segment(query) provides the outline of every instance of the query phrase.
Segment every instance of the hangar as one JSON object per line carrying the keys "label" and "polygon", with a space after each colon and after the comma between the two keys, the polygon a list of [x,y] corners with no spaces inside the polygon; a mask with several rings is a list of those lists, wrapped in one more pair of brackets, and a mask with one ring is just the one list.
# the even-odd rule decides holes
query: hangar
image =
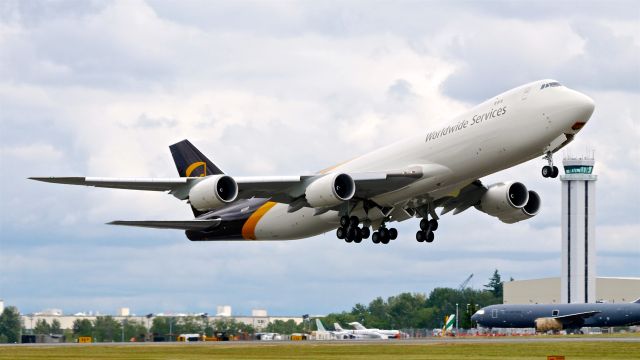
{"label": "hangar", "polygon": [[[538,279],[511,281],[504,282],[503,289],[503,304],[525,304],[562,303],[561,298],[561,277],[550,277]],[[640,297],[640,277],[596,277],[596,301],[613,303],[620,302],[632,302]]]}

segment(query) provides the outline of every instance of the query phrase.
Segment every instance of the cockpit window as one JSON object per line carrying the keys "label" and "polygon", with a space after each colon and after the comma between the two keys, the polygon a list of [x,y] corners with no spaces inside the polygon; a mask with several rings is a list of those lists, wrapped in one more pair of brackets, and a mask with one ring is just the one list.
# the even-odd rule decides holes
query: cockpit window
{"label": "cockpit window", "polygon": [[542,85],[541,86],[540,90],[550,87],[554,87],[563,86],[558,82],[549,82],[551,83],[546,83]]}
{"label": "cockpit window", "polygon": [[476,314],[480,315],[484,315],[485,312],[484,309],[481,309],[477,311]]}

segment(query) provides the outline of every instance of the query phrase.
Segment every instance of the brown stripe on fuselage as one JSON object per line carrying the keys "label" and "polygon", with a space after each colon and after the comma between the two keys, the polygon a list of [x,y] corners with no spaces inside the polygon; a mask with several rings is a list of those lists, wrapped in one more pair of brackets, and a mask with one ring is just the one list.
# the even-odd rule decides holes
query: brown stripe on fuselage
{"label": "brown stripe on fuselage", "polygon": [[255,231],[258,222],[271,208],[277,204],[276,202],[269,201],[260,207],[249,217],[245,223],[242,228],[242,235],[244,239],[249,240],[256,240]]}

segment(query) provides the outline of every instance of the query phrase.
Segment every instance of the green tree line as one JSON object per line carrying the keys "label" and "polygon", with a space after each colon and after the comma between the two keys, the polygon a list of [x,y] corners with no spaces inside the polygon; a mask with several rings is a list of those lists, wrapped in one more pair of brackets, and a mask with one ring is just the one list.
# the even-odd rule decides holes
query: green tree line
{"label": "green tree line", "polygon": [[368,305],[356,304],[349,312],[331,313],[322,319],[327,328],[333,328],[333,324],[337,322],[342,326],[355,321],[359,322],[366,327],[384,329],[426,329],[439,328],[443,326],[445,316],[456,313],[456,304],[458,304],[459,328],[470,328],[474,326],[471,322],[471,317],[479,308],[494,304],[502,303],[502,286],[501,277],[496,269],[493,275],[483,290],[470,289],[435,288],[428,295],[421,293],[404,293],[384,299],[380,296],[373,300]]}

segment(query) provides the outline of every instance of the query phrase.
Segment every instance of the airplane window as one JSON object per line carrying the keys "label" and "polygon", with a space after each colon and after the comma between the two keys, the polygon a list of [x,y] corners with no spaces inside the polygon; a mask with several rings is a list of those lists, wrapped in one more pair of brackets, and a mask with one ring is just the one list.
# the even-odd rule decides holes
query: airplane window
{"label": "airplane window", "polygon": [[548,83],[541,85],[541,90],[546,88],[549,87],[554,87],[563,86],[558,82],[550,82],[552,83]]}
{"label": "airplane window", "polygon": [[559,310],[553,310],[552,312],[552,316],[558,316],[559,314]]}

